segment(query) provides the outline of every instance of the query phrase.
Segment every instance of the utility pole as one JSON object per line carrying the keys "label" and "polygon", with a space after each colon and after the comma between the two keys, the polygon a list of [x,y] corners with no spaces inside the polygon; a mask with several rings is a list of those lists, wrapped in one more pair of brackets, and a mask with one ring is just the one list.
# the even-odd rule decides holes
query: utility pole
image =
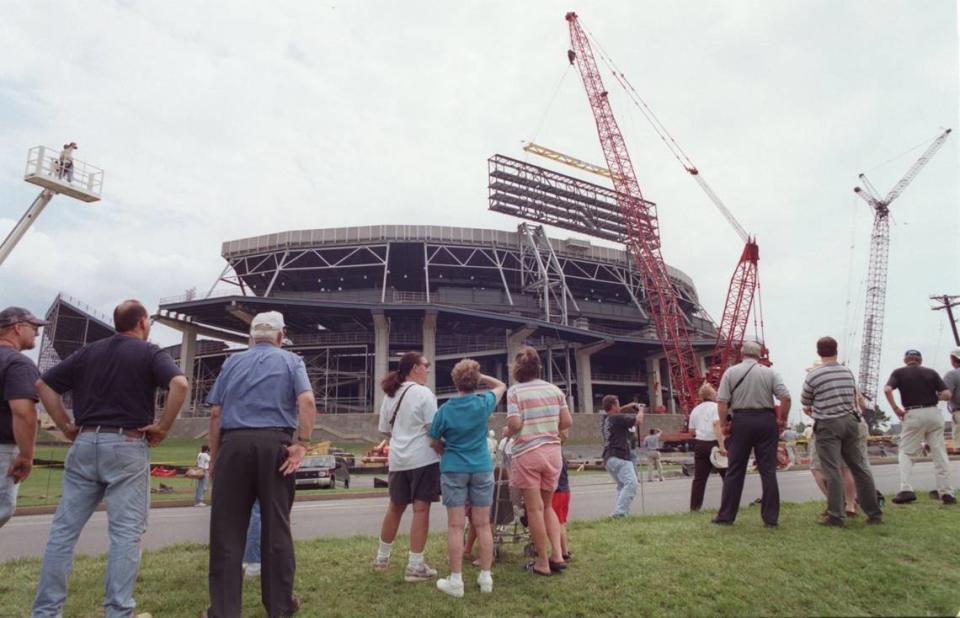
{"label": "utility pole", "polygon": [[942,310],[946,311],[949,323],[951,327],[954,339],[955,345],[960,346],[960,334],[958,334],[958,329],[957,322],[953,314],[952,308],[960,306],[960,295],[935,295],[928,297],[932,300],[940,304],[931,308],[935,311]]}

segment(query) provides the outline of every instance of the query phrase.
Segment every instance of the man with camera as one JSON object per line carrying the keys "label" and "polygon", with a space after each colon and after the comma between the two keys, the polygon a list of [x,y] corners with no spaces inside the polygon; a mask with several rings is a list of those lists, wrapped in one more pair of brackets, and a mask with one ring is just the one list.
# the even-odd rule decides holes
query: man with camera
{"label": "man with camera", "polygon": [[801,399],[805,413],[814,418],[814,433],[821,472],[827,488],[828,510],[818,521],[821,525],[844,527],[846,515],[842,464],[845,464],[852,473],[861,507],[867,515],[867,524],[878,524],[882,522],[882,513],[877,502],[874,480],[860,444],[860,418],[857,401],[858,396],[854,376],[850,370],[837,362],[837,341],[827,335],[817,340],[817,351],[822,363],[808,373],[804,382]]}

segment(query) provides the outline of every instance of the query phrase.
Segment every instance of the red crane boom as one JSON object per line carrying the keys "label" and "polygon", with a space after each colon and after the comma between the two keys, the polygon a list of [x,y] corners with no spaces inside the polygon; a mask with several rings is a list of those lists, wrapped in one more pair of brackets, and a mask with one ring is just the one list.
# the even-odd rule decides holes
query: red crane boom
{"label": "red crane boom", "polygon": [[663,348],[670,371],[671,385],[679,400],[681,411],[686,417],[697,402],[697,390],[703,379],[691,342],[684,315],[679,304],[678,294],[670,278],[660,251],[660,240],[655,208],[645,202],[623,137],[612,111],[591,47],[575,13],[570,12],[565,15],[569,25],[571,45],[570,62],[576,64],[585,87],[595,120],[601,145],[618,197],[618,203],[629,234],[628,248],[635,258],[642,277],[650,314]]}

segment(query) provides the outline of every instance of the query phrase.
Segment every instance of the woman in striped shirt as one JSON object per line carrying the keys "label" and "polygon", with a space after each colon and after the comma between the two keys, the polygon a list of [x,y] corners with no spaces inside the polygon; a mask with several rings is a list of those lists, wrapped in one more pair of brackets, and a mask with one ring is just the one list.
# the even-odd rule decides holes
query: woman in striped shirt
{"label": "woman in striped shirt", "polygon": [[563,391],[540,378],[542,367],[537,350],[525,346],[515,356],[512,372],[516,382],[507,392],[507,431],[514,439],[512,449],[511,486],[520,489],[523,493],[529,528],[537,553],[537,559],[527,564],[527,570],[538,575],[548,576],[566,568],[560,542],[561,528],[556,514],[552,509],[552,498],[562,467],[560,432],[573,424]]}

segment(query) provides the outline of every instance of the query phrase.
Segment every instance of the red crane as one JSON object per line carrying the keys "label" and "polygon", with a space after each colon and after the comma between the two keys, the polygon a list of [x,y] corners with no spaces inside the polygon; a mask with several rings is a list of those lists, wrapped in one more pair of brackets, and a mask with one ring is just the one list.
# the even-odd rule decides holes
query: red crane
{"label": "red crane", "polygon": [[679,296],[670,278],[661,251],[656,209],[645,202],[623,137],[615,118],[590,45],[575,12],[570,12],[565,15],[568,22],[572,49],[569,53],[570,62],[576,64],[585,87],[595,120],[601,145],[618,197],[618,203],[629,234],[627,244],[636,261],[643,281],[649,313],[663,347],[670,372],[670,383],[679,400],[681,411],[686,417],[697,402],[697,391],[703,379],[679,301]]}
{"label": "red crane", "polygon": [[[758,270],[759,248],[755,238],[751,237],[733,215],[649,106],[645,102],[623,73],[601,49],[601,58],[608,66],[614,77],[651,125],[661,139],[684,169],[697,183],[731,225],[744,244],[738,263],[730,280],[715,344],[712,364],[707,373],[707,380],[717,388],[723,371],[736,361],[745,336],[755,298],[759,289],[759,275]],[[760,324],[760,339],[763,346],[762,319],[759,309],[756,313]],[[768,365],[767,350],[764,345],[762,362]]]}

